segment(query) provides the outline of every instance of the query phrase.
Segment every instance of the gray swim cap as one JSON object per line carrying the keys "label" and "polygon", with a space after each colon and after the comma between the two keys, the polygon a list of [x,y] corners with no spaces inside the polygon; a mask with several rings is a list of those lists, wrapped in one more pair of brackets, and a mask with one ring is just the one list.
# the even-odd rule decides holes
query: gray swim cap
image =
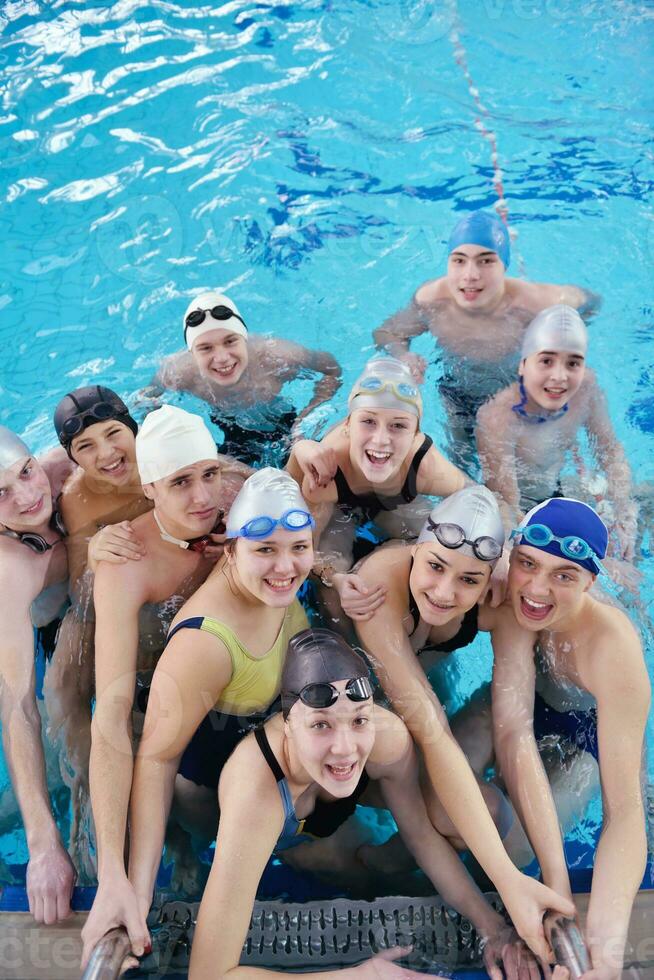
{"label": "gray swim cap", "polygon": [[[296,511],[310,514],[308,506],[302,495],[299,485],[288,472],[271,467],[265,467],[255,473],[246,480],[233,502],[228,514],[226,524],[226,538],[242,536],[252,537],[260,535],[244,534],[244,530],[249,523],[259,518],[269,518],[275,523],[290,511]],[[297,525],[297,530],[303,530],[309,522],[301,526]]]}
{"label": "gray swim cap", "polygon": [[[505,537],[500,511],[495,497],[484,485],[473,485],[452,494],[439,503],[431,512],[418,538],[418,544],[429,541],[437,541],[443,545],[482,560],[494,562],[500,557]],[[448,533],[451,528],[459,529],[462,534]]]}
{"label": "gray swim cap", "polygon": [[0,469],[7,469],[15,463],[32,455],[29,449],[23,441],[11,430],[4,426],[0,425]]}
{"label": "gray swim cap", "polygon": [[556,304],[543,310],[529,323],[524,334],[521,351],[521,359],[542,351],[565,352],[582,356],[586,355],[588,341],[585,323],[577,311],[568,305]]}
{"label": "gray swim cap", "polygon": [[339,635],[328,629],[317,628],[303,630],[292,637],[288,645],[281,678],[281,698],[283,715],[286,719],[292,706],[298,699],[299,694],[306,686],[316,684],[332,684],[336,681],[369,678],[368,668],[363,658]]}
{"label": "gray swim cap", "polygon": [[422,415],[422,401],[419,390],[408,367],[396,358],[388,357],[375,357],[367,362],[362,373],[355,383],[349,395],[348,406],[350,412],[356,409],[393,409],[414,414],[420,419]]}

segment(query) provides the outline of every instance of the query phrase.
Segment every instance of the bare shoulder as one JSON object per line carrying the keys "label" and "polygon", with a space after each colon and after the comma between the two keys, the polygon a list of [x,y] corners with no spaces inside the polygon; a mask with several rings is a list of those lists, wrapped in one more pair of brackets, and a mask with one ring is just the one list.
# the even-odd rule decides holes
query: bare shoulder
{"label": "bare shoulder", "polygon": [[492,397],[482,404],[477,413],[477,419],[480,424],[488,426],[500,423],[505,427],[508,421],[513,419],[512,405],[519,403],[519,392],[517,384],[512,384],[498,392]]}
{"label": "bare shoulder", "polygon": [[414,295],[414,301],[419,306],[427,307],[440,300],[448,298],[446,281],[444,277],[428,281],[422,284],[416,291]]}
{"label": "bare shoulder", "polygon": [[27,608],[40,592],[44,584],[46,563],[44,558],[36,555],[18,542],[9,538],[0,538],[0,595],[3,607],[10,612],[18,608]]}
{"label": "bare shoulder", "polygon": [[392,711],[375,704],[372,712],[375,726],[375,741],[366,768],[373,779],[382,777],[384,768],[392,765],[405,758],[412,741],[411,737],[406,726],[400,717]]}
{"label": "bare shoulder", "polygon": [[181,350],[163,358],[157,376],[161,384],[169,389],[176,390],[184,389],[197,379],[198,373],[196,366],[190,351],[186,350]]}
{"label": "bare shoulder", "polygon": [[403,573],[408,573],[411,559],[411,547],[400,541],[393,541],[376,548],[370,555],[365,558],[360,567],[359,572],[364,581],[371,583],[380,581],[381,575],[394,591],[394,587],[398,581],[403,582]]}
{"label": "bare shoulder", "polygon": [[48,451],[38,458],[40,463],[47,475],[51,486],[52,495],[55,499],[60,494],[64,485],[68,479],[78,468],[74,462],[69,458],[63,447],[59,446]]}

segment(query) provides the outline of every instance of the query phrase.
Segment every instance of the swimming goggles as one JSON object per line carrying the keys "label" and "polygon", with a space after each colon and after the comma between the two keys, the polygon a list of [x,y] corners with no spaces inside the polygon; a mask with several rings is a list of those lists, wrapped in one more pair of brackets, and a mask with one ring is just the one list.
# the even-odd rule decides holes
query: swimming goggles
{"label": "swimming goggles", "polygon": [[17,540],[38,555],[42,555],[61,543],[61,539],[67,535],[61,514],[55,506],[52,513],[49,523],[49,527],[61,536],[59,540],[51,543],[46,540],[43,536],[35,532],[20,532],[9,529],[7,529],[0,533],[4,536]]}
{"label": "swimming goggles", "polygon": [[569,535],[563,538],[556,536],[545,524],[532,524],[512,530],[510,540],[521,536],[527,543],[536,547],[545,547],[554,541],[559,545],[562,555],[576,562],[592,559],[600,571],[604,571],[600,558],[584,539],[573,535]]}
{"label": "swimming goggles", "polygon": [[427,529],[432,533],[440,544],[449,549],[456,549],[468,544],[472,549],[475,556],[479,559],[486,562],[498,560],[502,552],[502,545],[491,536],[481,536],[472,541],[465,537],[465,531],[458,525],[450,523],[442,523],[436,524],[428,517],[427,522]]}
{"label": "swimming goggles", "polygon": [[[341,693],[335,686],[330,683],[325,682],[306,685],[300,692],[289,692],[300,699],[306,706],[316,709],[329,707],[336,703]],[[349,680],[344,692],[350,701],[357,702],[363,702],[372,697],[372,688],[368,678],[364,677]]]}
{"label": "swimming goggles", "polygon": [[61,426],[59,437],[60,442],[65,446],[85,428],[86,419],[92,419],[97,422],[107,421],[111,419],[120,420],[119,416],[126,414],[118,410],[116,405],[106,401],[99,401],[90,408],[66,419]]}
{"label": "swimming goggles", "polygon": [[197,327],[205,321],[206,314],[210,314],[213,319],[220,321],[227,321],[233,317],[239,320],[247,331],[247,326],[239,314],[230,308],[224,305],[218,305],[210,309],[197,309],[190,312],[186,317],[184,335],[186,339],[187,328],[193,328]]}
{"label": "swimming goggles", "polygon": [[239,536],[252,539],[260,539],[269,536],[278,525],[289,531],[303,530],[308,527],[315,528],[315,522],[311,514],[307,511],[299,509],[289,509],[277,519],[266,516],[262,516],[254,518],[245,523],[233,536]]}
{"label": "swimming goggles", "polygon": [[562,417],[568,412],[569,408],[568,403],[564,404],[560,409],[544,415],[535,413],[528,412],[525,407],[528,400],[527,394],[522,377],[520,377],[519,384],[520,395],[521,399],[520,402],[512,406],[512,410],[529,424],[542,424],[550,421],[554,421]]}
{"label": "swimming goggles", "polygon": [[419,400],[419,392],[417,387],[407,382],[398,382],[373,376],[361,380],[349,398],[352,399],[362,394],[380,393],[389,389],[393,391],[396,396],[399,400],[414,404]]}

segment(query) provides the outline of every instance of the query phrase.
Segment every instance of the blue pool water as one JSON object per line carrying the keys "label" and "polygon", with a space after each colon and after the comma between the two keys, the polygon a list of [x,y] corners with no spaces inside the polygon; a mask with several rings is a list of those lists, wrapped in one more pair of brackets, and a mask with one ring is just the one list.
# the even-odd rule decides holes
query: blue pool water
{"label": "blue pool water", "polygon": [[[0,10],[1,45],[0,186],[3,259],[0,274],[0,336],[3,342],[0,420],[23,434],[37,451],[53,444],[52,412],[63,392],[83,384],[101,381],[128,397],[150,380],[162,355],[179,348],[181,315],[191,294],[219,285],[235,299],[250,326],[332,351],[344,365],[344,386],[331,407],[318,410],[311,423],[322,426],[342,415],[349,384],[372,349],[372,329],[409,299],[417,285],[443,271],[447,234],[458,212],[496,205],[490,135],[496,140],[514,242],[515,272],[543,281],[575,283],[603,293],[604,306],[592,323],[589,361],[607,392],[612,416],[639,484],[653,480],[654,423],[651,271],[654,254],[652,195],[652,48],[654,8],[651,2],[547,0],[306,0],[296,3],[232,0],[225,2],[14,0]],[[489,647],[481,642],[453,661],[462,697],[490,674]],[[443,443],[443,414],[435,394],[440,365],[432,343],[424,336],[413,347],[430,357],[426,430]],[[652,613],[654,572],[647,533],[640,560],[645,577],[642,617]],[[25,859],[23,837],[13,832],[0,852],[13,862]],[[291,386],[292,397],[305,401],[311,384],[308,379]],[[593,814],[576,837],[592,836]]]}

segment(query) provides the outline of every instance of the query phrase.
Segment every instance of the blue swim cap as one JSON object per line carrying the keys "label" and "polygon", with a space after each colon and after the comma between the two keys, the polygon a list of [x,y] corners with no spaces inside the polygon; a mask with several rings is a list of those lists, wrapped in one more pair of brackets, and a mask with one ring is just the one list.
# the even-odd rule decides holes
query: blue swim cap
{"label": "blue swim cap", "polygon": [[510,262],[510,240],[507,227],[497,215],[479,210],[471,213],[462,218],[456,225],[451,234],[448,245],[448,255],[459,246],[466,244],[484,247],[497,253],[505,268],[508,269]]}
{"label": "blue swim cap", "polygon": [[[605,557],[608,545],[608,532],[607,527],[592,507],[573,498],[560,497],[547,500],[531,509],[525,516],[520,526],[511,536],[516,542],[525,544],[561,558],[572,561],[589,571],[594,575],[602,571],[598,561]],[[537,543],[520,532],[524,529],[536,526],[545,527],[555,538],[571,540],[563,543],[553,539],[546,543]],[[581,554],[589,549],[594,553],[583,558],[574,555],[578,549]],[[542,534],[543,540],[548,535]]]}

